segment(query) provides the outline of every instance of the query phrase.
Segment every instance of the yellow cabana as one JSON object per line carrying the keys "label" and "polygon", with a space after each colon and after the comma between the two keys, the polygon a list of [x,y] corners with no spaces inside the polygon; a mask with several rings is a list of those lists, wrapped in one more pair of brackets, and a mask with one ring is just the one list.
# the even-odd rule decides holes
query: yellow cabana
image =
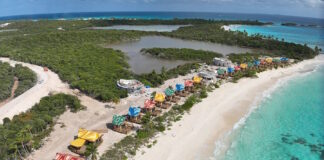
{"label": "yellow cabana", "polygon": [[246,63],[242,63],[241,65],[240,63],[240,68],[242,69],[246,69],[248,65]]}
{"label": "yellow cabana", "polygon": [[78,138],[84,139],[88,141],[93,142],[97,141],[102,135],[102,134],[95,132],[86,130],[81,128],[80,130],[79,128],[78,134]]}
{"label": "yellow cabana", "polygon": [[165,98],[165,95],[162,93],[156,93],[154,100],[157,102],[162,102],[160,103],[164,102]]}
{"label": "yellow cabana", "polygon": [[269,57],[270,58],[266,58],[265,61],[268,63],[272,63],[272,61],[273,59]]}
{"label": "yellow cabana", "polygon": [[193,80],[194,84],[195,82],[196,84],[201,83],[202,78],[198,76],[194,76]]}
{"label": "yellow cabana", "polygon": [[78,138],[76,139],[70,143],[71,145],[72,146],[78,148],[82,147],[85,143],[86,141],[86,140]]}

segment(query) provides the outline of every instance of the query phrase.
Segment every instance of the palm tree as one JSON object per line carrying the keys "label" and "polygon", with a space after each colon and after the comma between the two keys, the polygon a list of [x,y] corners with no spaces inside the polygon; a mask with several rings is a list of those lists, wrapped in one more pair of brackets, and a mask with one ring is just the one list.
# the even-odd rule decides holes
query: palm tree
{"label": "palm tree", "polygon": [[87,147],[85,155],[88,157],[90,157],[91,160],[97,160],[99,156],[99,154],[97,150],[97,146],[92,143],[90,143]]}

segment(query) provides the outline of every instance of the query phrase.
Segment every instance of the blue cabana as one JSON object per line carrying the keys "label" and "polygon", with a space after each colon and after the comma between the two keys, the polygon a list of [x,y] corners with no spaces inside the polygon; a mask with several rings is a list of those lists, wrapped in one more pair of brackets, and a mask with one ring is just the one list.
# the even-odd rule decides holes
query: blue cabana
{"label": "blue cabana", "polygon": [[132,106],[129,108],[128,115],[132,117],[137,117],[139,114],[141,110],[140,107],[132,107]]}
{"label": "blue cabana", "polygon": [[281,57],[280,60],[280,61],[285,62],[287,62],[289,59],[285,57]]}
{"label": "blue cabana", "polygon": [[176,91],[183,91],[185,87],[184,86],[183,84],[176,84]]}
{"label": "blue cabana", "polygon": [[255,66],[259,66],[260,65],[260,61],[259,60],[255,60],[254,63]]}
{"label": "blue cabana", "polygon": [[228,67],[228,73],[234,73],[234,68],[230,67]]}

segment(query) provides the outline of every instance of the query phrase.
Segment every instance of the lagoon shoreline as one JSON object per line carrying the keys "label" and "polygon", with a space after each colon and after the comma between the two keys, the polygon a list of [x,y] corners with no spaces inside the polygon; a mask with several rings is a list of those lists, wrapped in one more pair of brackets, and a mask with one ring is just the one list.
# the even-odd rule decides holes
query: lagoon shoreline
{"label": "lagoon shoreline", "polygon": [[217,144],[218,155],[223,155],[230,145],[228,142],[227,135],[231,133],[232,130],[238,127],[257,105],[258,103],[262,101],[263,95],[266,92],[273,89],[279,82],[285,79],[288,79],[312,70],[317,66],[324,63],[324,55],[320,55],[313,59],[303,61],[289,67],[270,70],[258,74],[258,78],[245,78],[238,81],[238,83],[228,83],[224,84],[219,88],[210,93],[206,99],[204,99],[193,107],[189,114],[185,114],[181,121],[175,122],[171,128],[163,133],[156,136],[157,143],[150,148],[143,147],[133,159],[149,160],[150,159],[162,160],[185,159],[215,159],[214,152]]}

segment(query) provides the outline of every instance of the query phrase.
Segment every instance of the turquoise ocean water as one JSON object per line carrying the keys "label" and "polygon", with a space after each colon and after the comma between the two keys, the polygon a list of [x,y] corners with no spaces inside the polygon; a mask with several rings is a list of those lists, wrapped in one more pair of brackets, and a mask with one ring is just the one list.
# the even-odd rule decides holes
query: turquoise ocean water
{"label": "turquoise ocean water", "polygon": [[246,119],[245,124],[231,134],[231,147],[227,150],[224,160],[297,160],[315,160],[324,159],[324,82],[324,66],[322,66],[315,71],[302,76],[295,77],[287,81],[276,89],[269,97],[265,98],[257,109],[252,112],[250,116]]}
{"label": "turquoise ocean water", "polygon": [[232,30],[245,31],[250,35],[259,33],[263,35],[270,36],[272,36],[281,40],[283,39],[288,42],[292,42],[302,44],[306,44],[313,48],[316,46],[321,47],[324,51],[324,28],[318,27],[305,27],[297,26],[299,27],[289,26],[282,26],[279,24],[273,24],[275,25],[263,26],[257,26],[237,25],[233,25],[231,28]]}

